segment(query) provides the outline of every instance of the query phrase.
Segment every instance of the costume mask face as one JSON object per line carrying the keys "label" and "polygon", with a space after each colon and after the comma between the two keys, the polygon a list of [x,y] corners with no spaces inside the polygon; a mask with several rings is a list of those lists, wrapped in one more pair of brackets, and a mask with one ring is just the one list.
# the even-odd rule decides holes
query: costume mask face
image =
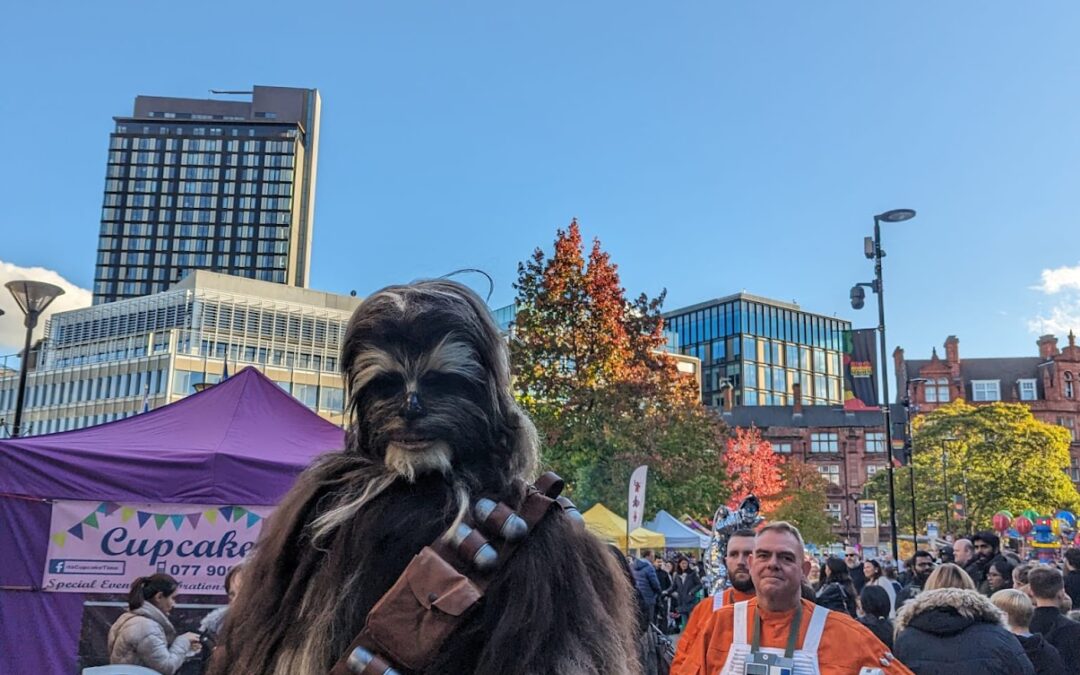
{"label": "costume mask face", "polygon": [[532,448],[518,448],[510,418],[519,421],[510,395],[506,348],[485,306],[469,289],[450,281],[433,281],[384,289],[366,299],[349,323],[343,354],[353,419],[352,430],[357,436],[355,449],[411,481],[429,471],[447,473],[460,467],[476,472],[486,465],[505,466],[512,464],[511,453]]}

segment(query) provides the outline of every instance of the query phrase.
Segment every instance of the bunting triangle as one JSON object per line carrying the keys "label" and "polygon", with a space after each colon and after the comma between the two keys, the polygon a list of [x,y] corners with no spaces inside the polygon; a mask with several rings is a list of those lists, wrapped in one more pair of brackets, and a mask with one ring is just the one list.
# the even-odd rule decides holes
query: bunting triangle
{"label": "bunting triangle", "polygon": [[99,528],[96,511],[86,517],[82,522],[87,525],[94,528]]}
{"label": "bunting triangle", "polygon": [[144,527],[148,520],[151,518],[152,514],[145,512],[137,511],[139,526]]}
{"label": "bunting triangle", "polygon": [[207,511],[203,514],[209,523],[216,524],[218,514],[216,510],[211,509]]}
{"label": "bunting triangle", "polygon": [[157,529],[160,530],[168,519],[168,515],[160,514],[154,514],[153,517]]}
{"label": "bunting triangle", "polygon": [[82,523],[78,523],[67,531],[69,533],[82,541],[83,535],[83,530]]}
{"label": "bunting triangle", "polygon": [[257,523],[261,520],[260,516],[254,513],[249,512],[247,515],[247,527],[251,527]]}
{"label": "bunting triangle", "polygon": [[104,502],[103,502],[97,507],[96,511],[103,514],[107,512],[108,505]]}
{"label": "bunting triangle", "polygon": [[106,503],[105,515],[110,516],[114,513],[121,508],[120,505],[112,502]]}
{"label": "bunting triangle", "polygon": [[179,531],[185,519],[182,514],[177,514],[175,515],[171,515],[170,519],[176,530]]}
{"label": "bunting triangle", "polygon": [[186,518],[190,524],[191,524],[192,528],[197,528],[200,519],[202,514],[198,513],[187,514]]}
{"label": "bunting triangle", "polygon": [[233,516],[233,521],[240,521],[247,512],[245,508],[239,507],[234,507]]}
{"label": "bunting triangle", "polygon": [[218,510],[224,517],[227,522],[232,520],[233,507],[223,507]]}
{"label": "bunting triangle", "polygon": [[57,546],[62,548],[66,544],[67,533],[62,532],[51,535],[52,540]]}

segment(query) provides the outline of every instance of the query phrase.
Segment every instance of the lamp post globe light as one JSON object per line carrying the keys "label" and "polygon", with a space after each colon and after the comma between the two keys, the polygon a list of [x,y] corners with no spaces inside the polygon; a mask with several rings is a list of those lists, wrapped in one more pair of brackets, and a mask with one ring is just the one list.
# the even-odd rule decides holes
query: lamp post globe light
{"label": "lamp post globe light", "polygon": [[16,280],[5,284],[24,314],[24,324],[26,328],[25,344],[20,361],[20,369],[15,412],[12,428],[11,437],[15,438],[21,436],[21,424],[33,331],[41,315],[50,303],[65,292],[58,286],[41,281]]}
{"label": "lamp post globe light", "polygon": [[[891,413],[890,415],[884,301],[883,296],[882,259],[885,255],[881,245],[880,223],[901,223],[915,217],[916,212],[911,209],[893,209],[874,216],[874,238],[867,237],[864,241],[864,256],[875,261],[875,280],[870,283],[858,283],[851,290],[851,304],[854,309],[861,309],[864,304],[865,293],[862,289],[867,286],[877,295],[878,305],[878,326],[880,354],[881,407],[884,420],[888,466],[888,484],[891,548],[894,563],[899,564],[895,494],[894,456],[892,442]],[[917,547],[917,539],[912,543]]]}

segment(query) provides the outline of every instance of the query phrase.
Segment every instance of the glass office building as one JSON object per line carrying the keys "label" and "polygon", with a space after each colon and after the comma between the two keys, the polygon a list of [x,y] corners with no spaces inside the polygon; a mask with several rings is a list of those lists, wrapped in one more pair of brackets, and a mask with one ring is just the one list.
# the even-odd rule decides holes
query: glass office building
{"label": "glass office building", "polygon": [[136,97],[133,115],[115,118],[115,128],[110,138],[93,293],[94,305],[161,292],[185,276],[189,270],[204,269],[300,287],[308,285],[318,149],[320,102],[318,90],[256,86],[249,94],[251,100],[203,100],[145,96]]}
{"label": "glass office building", "polygon": [[741,293],[734,295],[667,312],[665,329],[678,334],[678,352],[699,359],[702,365],[702,400],[708,405],[718,408],[723,406],[724,390],[730,385],[733,405],[793,405],[793,385],[801,384],[803,402],[808,405],[843,405],[842,362],[843,332],[852,328],[850,322],[804,311],[798,305]]}

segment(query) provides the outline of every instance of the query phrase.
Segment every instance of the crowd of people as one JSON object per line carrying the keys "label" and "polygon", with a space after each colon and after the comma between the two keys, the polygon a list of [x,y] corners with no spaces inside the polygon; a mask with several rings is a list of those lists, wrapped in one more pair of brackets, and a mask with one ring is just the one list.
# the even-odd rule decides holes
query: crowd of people
{"label": "crowd of people", "polygon": [[[778,659],[791,665],[793,673],[913,673],[925,675],[1080,673],[1080,572],[1080,549],[1066,550],[1060,566],[1024,561],[1010,551],[1002,551],[998,537],[989,531],[955,541],[949,549],[933,552],[919,549],[900,569],[889,560],[863,559],[855,548],[846,549],[844,555],[818,558],[805,554],[797,528],[776,522],[758,532],[743,530],[729,538],[726,560],[730,585],[722,594],[706,597],[699,561],[690,556],[666,559],[648,550],[628,565],[644,611],[653,623],[679,635],[671,672],[683,675],[741,674],[754,659]],[[652,650],[644,650],[645,673],[662,671],[660,664],[650,664]],[[748,635],[758,623],[756,641]]]}

